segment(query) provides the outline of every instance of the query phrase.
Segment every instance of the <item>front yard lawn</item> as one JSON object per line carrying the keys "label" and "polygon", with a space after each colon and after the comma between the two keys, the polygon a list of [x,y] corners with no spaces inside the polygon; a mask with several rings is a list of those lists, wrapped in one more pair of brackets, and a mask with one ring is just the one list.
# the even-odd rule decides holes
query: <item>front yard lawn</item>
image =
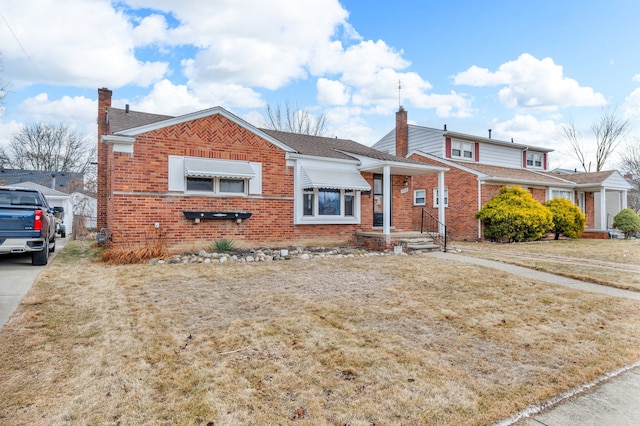
{"label": "front yard lawn", "polygon": [[136,424],[221,425],[246,424],[357,425],[425,424],[484,425],[507,419],[522,410],[640,359],[640,302],[570,290],[486,268],[422,256],[384,256],[219,264],[107,266],[95,261],[90,248],[71,241],[41,276],[0,334],[0,423],[40,425],[61,424]]}
{"label": "front yard lawn", "polygon": [[465,242],[453,242],[449,245],[453,252],[460,250],[467,255],[510,263],[585,281],[636,291],[640,291],[640,240],[601,240],[576,239],[572,240],[544,241],[537,242],[508,244],[484,242],[475,243]]}

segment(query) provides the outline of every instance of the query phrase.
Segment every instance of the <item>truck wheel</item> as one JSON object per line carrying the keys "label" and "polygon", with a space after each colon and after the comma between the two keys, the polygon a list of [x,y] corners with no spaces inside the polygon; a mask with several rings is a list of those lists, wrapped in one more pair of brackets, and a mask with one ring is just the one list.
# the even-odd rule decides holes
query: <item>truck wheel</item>
{"label": "truck wheel", "polygon": [[42,251],[32,253],[32,265],[39,266],[47,265],[48,261],[49,254],[48,245],[48,240],[47,243],[43,249]]}
{"label": "truck wheel", "polygon": [[49,251],[50,252],[55,252],[56,244],[55,237],[52,242],[51,240],[48,247]]}

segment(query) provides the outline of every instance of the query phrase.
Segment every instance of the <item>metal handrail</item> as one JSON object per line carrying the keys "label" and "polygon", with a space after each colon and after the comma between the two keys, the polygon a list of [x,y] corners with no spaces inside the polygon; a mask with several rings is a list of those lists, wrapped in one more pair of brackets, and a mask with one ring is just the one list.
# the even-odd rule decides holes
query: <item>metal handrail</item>
{"label": "metal handrail", "polygon": [[445,224],[441,222],[435,217],[423,208],[421,218],[421,224],[420,233],[426,233],[432,238],[434,242],[441,246],[443,252],[447,252],[447,228]]}

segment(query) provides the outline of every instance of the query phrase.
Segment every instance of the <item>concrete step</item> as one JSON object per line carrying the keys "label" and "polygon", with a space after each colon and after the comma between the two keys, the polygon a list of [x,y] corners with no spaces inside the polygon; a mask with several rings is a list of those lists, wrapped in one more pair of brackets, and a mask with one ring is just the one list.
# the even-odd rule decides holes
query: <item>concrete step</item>
{"label": "concrete step", "polygon": [[405,246],[408,250],[423,251],[438,251],[442,248],[440,246],[432,243],[428,244],[421,244],[409,243]]}

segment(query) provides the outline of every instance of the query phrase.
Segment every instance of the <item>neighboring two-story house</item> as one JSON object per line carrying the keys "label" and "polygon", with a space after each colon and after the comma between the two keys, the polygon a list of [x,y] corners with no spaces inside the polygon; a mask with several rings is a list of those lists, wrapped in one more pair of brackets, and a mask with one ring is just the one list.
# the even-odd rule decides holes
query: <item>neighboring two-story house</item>
{"label": "neighboring two-story house", "polygon": [[631,186],[618,171],[562,174],[548,171],[550,149],[493,139],[489,131],[488,138],[450,131],[446,127],[439,129],[408,124],[407,111],[402,108],[396,114],[396,127],[373,146],[375,149],[432,165],[449,169],[446,173],[446,185],[442,186],[431,176],[415,176],[412,181],[414,229],[419,229],[423,209],[433,214],[442,206],[446,207],[443,220],[452,239],[477,240],[483,237],[481,222],[475,218],[476,212],[505,186],[520,186],[529,190],[535,199],[543,203],[552,198],[561,197],[569,199],[579,206],[587,218],[585,237],[606,238],[614,215],[626,206],[627,193]]}
{"label": "neighboring two-story house", "polygon": [[170,246],[185,244],[211,244],[214,240],[224,238],[247,244],[298,244],[326,242],[346,242],[385,248],[395,245],[400,233],[412,230],[413,191],[409,188],[410,178],[430,174],[443,181],[446,168],[385,153],[350,140],[302,135],[257,128],[226,110],[216,107],[176,117],[132,111],[111,106],[111,90],[98,89],[98,189],[97,228],[108,228],[114,243],[136,244],[158,238]]}

